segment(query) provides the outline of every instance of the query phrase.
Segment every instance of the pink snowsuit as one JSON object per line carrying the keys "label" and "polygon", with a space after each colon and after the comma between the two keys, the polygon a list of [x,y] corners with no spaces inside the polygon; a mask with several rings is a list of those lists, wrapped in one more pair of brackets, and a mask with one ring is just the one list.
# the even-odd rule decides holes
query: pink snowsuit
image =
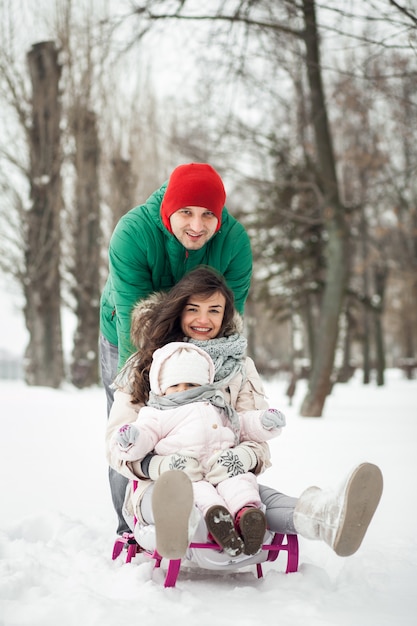
{"label": "pink snowsuit", "polygon": [[[232,448],[236,445],[235,436],[229,422],[225,411],[214,406],[208,401],[198,401],[172,408],[160,409],[149,406],[142,407],[134,424],[140,432],[135,443],[125,450],[119,449],[118,453],[123,460],[128,461],[140,460],[153,450],[159,455],[170,455],[175,453],[198,458],[206,474],[209,470],[213,461],[209,462],[212,457],[220,451]],[[195,502],[204,514],[214,504],[224,505],[233,516],[242,508],[248,505],[261,506],[256,477],[251,473],[244,473],[222,481],[216,486],[207,481],[193,482]],[[239,414],[240,426],[240,441],[248,441],[263,442],[280,434],[281,428],[266,430],[259,419],[265,410],[251,410]],[[151,389],[158,395],[160,394],[158,379],[159,370],[165,358],[169,358],[176,349],[174,342],[159,350],[159,358],[154,359],[150,372]],[[193,345],[205,356],[213,367],[212,361],[207,353]]]}

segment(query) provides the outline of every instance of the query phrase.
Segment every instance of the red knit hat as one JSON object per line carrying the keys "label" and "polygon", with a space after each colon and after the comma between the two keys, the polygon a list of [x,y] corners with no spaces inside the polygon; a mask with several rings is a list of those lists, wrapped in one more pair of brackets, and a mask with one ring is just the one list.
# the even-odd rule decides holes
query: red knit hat
{"label": "red knit hat", "polygon": [[210,165],[202,163],[191,163],[178,166],[171,174],[161,205],[161,215],[163,223],[168,230],[172,233],[170,222],[171,215],[181,208],[189,206],[197,206],[206,208],[214,214],[218,221],[216,231],[220,229],[222,212],[225,202],[226,194],[222,180],[217,172]]}

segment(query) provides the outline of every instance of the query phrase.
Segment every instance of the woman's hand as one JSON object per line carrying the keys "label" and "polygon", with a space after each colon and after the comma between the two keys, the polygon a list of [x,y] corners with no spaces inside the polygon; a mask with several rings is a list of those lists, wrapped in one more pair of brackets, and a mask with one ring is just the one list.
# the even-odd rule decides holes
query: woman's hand
{"label": "woman's hand", "polygon": [[163,473],[170,470],[179,470],[185,472],[192,482],[203,480],[203,470],[198,459],[177,453],[166,456],[154,455],[150,461],[148,470],[149,472],[149,478],[154,481]]}
{"label": "woman's hand", "polygon": [[224,450],[212,456],[208,461],[209,471],[206,475],[206,480],[215,485],[224,480],[247,472],[256,467],[257,463],[257,459],[255,454],[252,449],[244,444],[241,444],[233,448]]}

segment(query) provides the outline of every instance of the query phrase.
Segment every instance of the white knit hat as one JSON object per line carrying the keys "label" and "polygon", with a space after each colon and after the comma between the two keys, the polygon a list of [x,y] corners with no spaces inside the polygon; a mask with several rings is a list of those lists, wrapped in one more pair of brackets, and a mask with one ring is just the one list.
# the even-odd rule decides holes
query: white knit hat
{"label": "white knit hat", "polygon": [[191,383],[201,385],[206,385],[213,382],[214,374],[214,366],[210,357],[206,352],[194,345],[183,342],[173,342],[156,351],[154,355],[150,373],[151,389],[158,395],[164,395],[167,389],[172,386],[181,383]]}

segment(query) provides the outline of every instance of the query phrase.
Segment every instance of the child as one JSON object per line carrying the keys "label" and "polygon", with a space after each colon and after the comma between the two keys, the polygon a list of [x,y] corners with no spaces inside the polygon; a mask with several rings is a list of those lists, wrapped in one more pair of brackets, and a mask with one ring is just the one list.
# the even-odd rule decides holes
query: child
{"label": "child", "polygon": [[211,459],[221,450],[229,449],[243,440],[262,442],[279,435],[285,423],[285,415],[274,409],[249,411],[237,414],[224,400],[223,394],[213,385],[214,365],[210,356],[202,349],[190,343],[172,342],[155,351],[149,374],[151,391],[147,406],[140,409],[136,422],[122,426],[113,438],[112,446],[123,460],[132,461],[140,460],[152,450],[161,455],[176,453],[198,456],[206,479],[193,482],[194,498],[196,504],[203,513],[209,533],[228,555],[235,556],[243,552],[249,555],[256,554],[261,548],[266,528],[266,520],[263,512],[255,476],[251,473],[241,473],[218,483]]}

